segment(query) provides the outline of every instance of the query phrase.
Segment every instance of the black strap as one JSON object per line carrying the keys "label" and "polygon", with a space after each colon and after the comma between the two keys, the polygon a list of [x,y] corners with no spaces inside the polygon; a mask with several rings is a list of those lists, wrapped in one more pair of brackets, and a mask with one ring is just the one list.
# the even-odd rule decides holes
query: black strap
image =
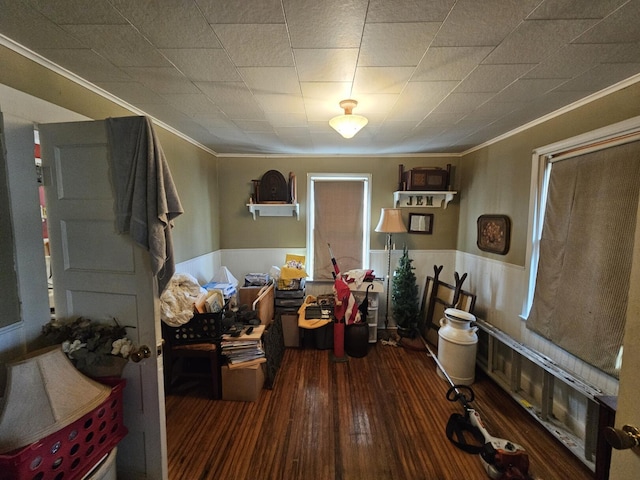
{"label": "black strap", "polygon": [[[477,427],[473,426],[465,416],[454,412],[450,417],[447,424],[446,431],[447,438],[456,446],[467,453],[478,454],[482,452],[485,442],[483,434]],[[472,439],[478,442],[478,444],[471,444],[467,443],[467,439],[463,433],[468,432],[471,434]]]}

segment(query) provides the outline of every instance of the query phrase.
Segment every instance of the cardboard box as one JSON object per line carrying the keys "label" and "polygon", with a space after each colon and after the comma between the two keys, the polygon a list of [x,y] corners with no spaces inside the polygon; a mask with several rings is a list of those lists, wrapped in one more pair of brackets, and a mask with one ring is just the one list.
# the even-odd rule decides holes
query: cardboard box
{"label": "cardboard box", "polygon": [[288,314],[290,313],[282,313],[281,316],[282,327],[284,340],[284,346],[287,347],[300,348],[300,333],[298,325],[298,314],[296,313]]}
{"label": "cardboard box", "polygon": [[250,286],[246,287],[239,287],[239,297],[238,299],[239,305],[247,305],[251,306],[258,296],[259,292],[262,287],[260,286]]}
{"label": "cardboard box", "polygon": [[264,385],[265,376],[263,368],[264,364],[260,364],[244,368],[238,368],[230,369],[227,365],[221,366],[222,394],[222,400],[239,401],[256,401]]}

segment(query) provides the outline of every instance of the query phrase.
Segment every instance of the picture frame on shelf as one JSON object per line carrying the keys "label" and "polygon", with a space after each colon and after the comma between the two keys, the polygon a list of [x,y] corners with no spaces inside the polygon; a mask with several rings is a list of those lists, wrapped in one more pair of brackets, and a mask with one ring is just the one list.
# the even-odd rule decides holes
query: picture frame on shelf
{"label": "picture frame on shelf", "polygon": [[426,234],[432,234],[433,230],[433,222],[434,214],[427,214],[409,213],[409,222],[408,229],[409,233]]}
{"label": "picture frame on shelf", "polygon": [[501,255],[508,253],[510,244],[510,233],[511,225],[510,218],[506,215],[492,215],[486,214],[478,217],[477,222],[477,245],[480,250]]}

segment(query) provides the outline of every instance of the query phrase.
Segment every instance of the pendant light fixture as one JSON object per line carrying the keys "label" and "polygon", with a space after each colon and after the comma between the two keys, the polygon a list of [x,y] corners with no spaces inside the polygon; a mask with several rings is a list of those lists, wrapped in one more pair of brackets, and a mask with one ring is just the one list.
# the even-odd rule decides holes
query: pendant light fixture
{"label": "pendant light fixture", "polygon": [[330,126],[336,130],[340,135],[347,139],[354,137],[369,121],[366,117],[359,115],[353,115],[352,110],[357,106],[358,102],[352,99],[347,99],[340,102],[340,107],[344,109],[345,113],[342,115],[336,116],[329,121]]}

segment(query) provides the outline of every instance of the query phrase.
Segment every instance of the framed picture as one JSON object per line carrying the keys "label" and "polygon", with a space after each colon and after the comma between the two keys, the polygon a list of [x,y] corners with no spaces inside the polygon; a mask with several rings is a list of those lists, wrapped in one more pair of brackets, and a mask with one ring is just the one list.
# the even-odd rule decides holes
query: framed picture
{"label": "framed picture", "polygon": [[510,235],[510,220],[508,216],[504,215],[481,215],[477,221],[477,245],[480,250],[492,253],[503,255],[507,253],[509,249]]}
{"label": "framed picture", "polygon": [[433,220],[434,214],[423,214],[409,213],[409,226],[408,231],[411,233],[432,234],[433,226]]}

